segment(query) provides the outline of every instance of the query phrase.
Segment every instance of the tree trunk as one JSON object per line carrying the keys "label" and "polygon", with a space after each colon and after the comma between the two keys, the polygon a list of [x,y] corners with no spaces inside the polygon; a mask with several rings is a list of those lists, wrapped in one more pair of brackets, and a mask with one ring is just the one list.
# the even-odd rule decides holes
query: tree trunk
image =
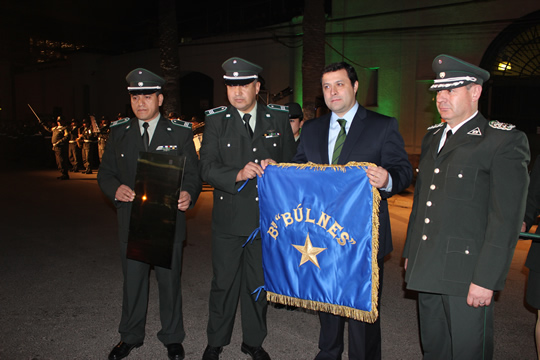
{"label": "tree trunk", "polygon": [[320,80],[321,72],[325,64],[325,21],[324,0],[311,0],[305,2],[303,24],[303,44],[302,73],[303,101],[304,119],[308,120],[315,117],[317,107],[321,101],[322,94]]}
{"label": "tree trunk", "polygon": [[180,94],[179,84],[180,74],[180,60],[179,53],[177,24],[175,4],[175,0],[159,0],[158,6],[159,10],[159,31],[160,63],[164,78],[166,81],[163,91],[164,97],[163,111],[166,117],[171,112],[175,112],[181,115]]}

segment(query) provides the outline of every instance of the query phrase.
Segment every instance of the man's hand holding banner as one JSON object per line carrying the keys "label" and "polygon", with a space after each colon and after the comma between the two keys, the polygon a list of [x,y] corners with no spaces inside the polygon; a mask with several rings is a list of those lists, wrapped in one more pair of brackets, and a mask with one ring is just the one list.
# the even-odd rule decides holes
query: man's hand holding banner
{"label": "man's hand holding banner", "polygon": [[377,263],[378,241],[378,213],[380,198],[379,192],[369,184],[365,169],[371,163],[350,163],[344,166],[309,164],[273,164],[266,168],[263,176],[258,179],[258,186],[260,209],[260,230],[262,239],[265,288],[269,301],[327,312],[367,322],[374,322],[377,318],[377,292],[379,284]]}

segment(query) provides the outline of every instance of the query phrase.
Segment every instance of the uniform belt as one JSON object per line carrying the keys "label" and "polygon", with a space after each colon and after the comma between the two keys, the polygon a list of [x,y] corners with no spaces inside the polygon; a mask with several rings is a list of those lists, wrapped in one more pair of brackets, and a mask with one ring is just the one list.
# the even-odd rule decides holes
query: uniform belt
{"label": "uniform belt", "polygon": [[69,143],[76,143],[76,141],[74,140],[69,140]]}

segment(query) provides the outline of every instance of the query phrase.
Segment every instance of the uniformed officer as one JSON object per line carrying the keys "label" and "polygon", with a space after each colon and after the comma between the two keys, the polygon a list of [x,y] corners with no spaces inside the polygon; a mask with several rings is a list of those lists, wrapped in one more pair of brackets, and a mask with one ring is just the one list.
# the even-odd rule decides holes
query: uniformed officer
{"label": "uniformed officer", "polygon": [[99,128],[98,141],[98,153],[100,164],[104,153],[110,130],[109,124],[109,121],[104,117],[103,117],[100,124]]}
{"label": "uniformed officer", "polygon": [[289,120],[293,133],[296,142],[298,142],[300,138],[300,131],[302,126],[304,115],[301,106],[297,103],[289,103],[285,105],[288,107],[289,115]]}
{"label": "uniformed officer", "polygon": [[182,344],[185,337],[182,312],[181,282],[180,278],[183,242],[185,238],[186,228],[185,210],[194,206],[202,186],[198,173],[198,161],[193,144],[191,126],[182,122],[169,120],[160,114],[159,108],[164,100],[161,90],[166,80],[146,69],[138,68],[129,73],[126,78],[131,100],[131,104],[135,117],[122,119],[111,124],[111,129],[97,178],[99,185],[108,198],[116,205],[122,254],[122,266],[124,278],[122,315],[119,327],[121,340],[113,349],[109,355],[109,360],[117,360],[128,356],[131,350],[142,345],[145,335],[146,314],[148,305],[148,288],[151,265],[126,258],[130,217],[133,199],[137,196],[134,192],[138,156],[141,151],[186,156],[182,186],[179,196],[171,269],[154,266],[159,288],[159,304],[162,329],[158,332],[157,337],[167,348],[169,359],[184,359],[185,354]]}
{"label": "uniformed officer", "polygon": [[404,251],[407,288],[419,292],[418,303],[422,347],[425,359],[491,359],[493,355],[493,293],[503,289],[524,215],[526,192],[528,182],[527,167],[530,157],[527,137],[512,125],[494,121],[488,122],[477,110],[483,84],[489,79],[489,72],[452,56],[440,55],[434,59],[432,66],[437,78],[429,90],[436,91],[436,105],[444,122],[430,127],[423,140],[418,174]]}
{"label": "uniformed officer", "polygon": [[82,127],[80,129],[80,136],[83,140],[82,149],[82,156],[83,162],[85,169],[85,174],[92,174],[92,146],[96,143],[97,139],[97,134],[94,132],[87,119],[83,119],[82,123]]}
{"label": "uniformed officer", "polygon": [[50,128],[38,119],[40,123],[44,129],[52,134],[51,143],[52,141],[52,146],[55,156],[57,167],[61,174],[62,175],[56,178],[60,180],[66,180],[70,178],[68,172],[69,168],[68,157],[68,150],[69,132],[64,119],[62,116],[57,116],[57,126]]}
{"label": "uniformed officer", "polygon": [[70,128],[69,129],[69,150],[68,152],[70,164],[72,165],[71,172],[78,172],[79,170],[80,156],[79,151],[80,151],[78,147],[77,140],[79,137],[79,128],[76,120],[72,119]]}
{"label": "uniformed officer", "polygon": [[224,346],[230,343],[238,301],[241,305],[243,341],[240,350],[257,360],[271,359],[261,346],[267,334],[266,319],[267,303],[265,295],[261,295],[257,302],[251,293],[264,284],[261,242],[260,237],[243,247],[250,234],[259,226],[259,213],[257,193],[257,176],[261,175],[269,162],[288,162],[293,157],[296,147],[288,118],[287,107],[272,105],[266,106],[257,102],[257,95],[260,89],[259,75],[262,67],[235,56],[222,63],[229,105],[206,111],[204,138],[200,152],[200,168],[202,179],[214,187],[214,197],[212,223],[212,253],[213,275],[209,304],[208,344],[203,356],[204,360],[217,360]]}

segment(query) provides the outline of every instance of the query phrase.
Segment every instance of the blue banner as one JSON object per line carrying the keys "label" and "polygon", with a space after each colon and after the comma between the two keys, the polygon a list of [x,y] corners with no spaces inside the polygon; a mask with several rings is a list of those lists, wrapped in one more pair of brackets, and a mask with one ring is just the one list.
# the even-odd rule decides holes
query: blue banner
{"label": "blue banner", "polygon": [[374,164],[362,163],[350,163],[346,165],[287,164],[271,165],[266,168],[264,174],[258,181],[260,212],[260,230],[262,239],[265,288],[269,301],[327,312],[367,322],[374,322],[377,318],[377,292],[379,284],[377,263],[378,239],[378,213],[380,193],[369,184],[365,169]]}

